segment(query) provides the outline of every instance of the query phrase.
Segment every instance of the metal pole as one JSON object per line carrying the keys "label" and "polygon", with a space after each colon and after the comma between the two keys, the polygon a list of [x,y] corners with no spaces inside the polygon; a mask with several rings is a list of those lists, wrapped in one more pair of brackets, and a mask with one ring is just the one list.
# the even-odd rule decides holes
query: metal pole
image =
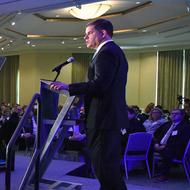
{"label": "metal pole", "polygon": [[[42,149],[41,148],[41,143],[40,138],[41,140],[41,134],[42,120],[42,116],[41,101],[41,97],[39,97],[38,100],[38,107],[37,122],[37,127],[38,125],[37,132],[37,138],[36,145],[38,150]],[[35,190],[39,190],[39,173],[40,159],[40,155],[42,154],[38,154],[38,155],[35,166],[35,184],[34,188]]]}

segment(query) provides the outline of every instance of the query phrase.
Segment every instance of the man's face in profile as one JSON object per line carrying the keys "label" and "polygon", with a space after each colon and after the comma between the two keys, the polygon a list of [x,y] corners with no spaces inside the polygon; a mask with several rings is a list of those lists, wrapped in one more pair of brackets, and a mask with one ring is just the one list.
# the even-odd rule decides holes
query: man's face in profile
{"label": "man's face in profile", "polygon": [[96,30],[93,25],[88,25],[90,26],[87,26],[85,33],[85,37],[84,37],[86,44],[86,45],[88,48],[97,49],[97,48],[103,40],[103,32],[101,31]]}

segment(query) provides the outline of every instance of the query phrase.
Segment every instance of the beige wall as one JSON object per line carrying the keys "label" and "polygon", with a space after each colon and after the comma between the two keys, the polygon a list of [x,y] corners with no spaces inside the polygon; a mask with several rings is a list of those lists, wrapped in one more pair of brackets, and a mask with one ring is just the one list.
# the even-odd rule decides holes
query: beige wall
{"label": "beige wall", "polygon": [[127,104],[130,105],[135,105],[135,104],[139,105],[139,86],[140,78],[139,80],[140,74],[140,63],[139,54],[137,53],[126,53],[126,55],[128,62],[129,66],[128,75],[127,88],[126,86],[127,91],[126,96]]}
{"label": "beige wall", "polygon": [[[128,105],[137,105],[141,107],[141,108],[145,108],[148,103],[155,101],[156,81],[156,52],[146,53],[130,52],[126,52],[126,56],[128,60],[129,64],[128,80],[127,89],[127,101]],[[56,74],[51,71],[55,66],[66,60],[71,56],[71,53],[26,53],[20,55],[20,64],[19,68],[20,74],[20,105],[28,104],[32,97],[35,92],[39,92],[40,79],[48,79],[53,80]],[[60,76],[57,80],[63,81],[67,83],[71,83],[71,70],[72,64],[69,64],[63,68],[61,72]],[[64,98],[61,99],[64,100]]]}
{"label": "beige wall", "polygon": [[127,101],[128,105],[137,105],[142,108],[145,108],[147,104],[151,102],[155,102],[156,82],[156,63],[157,59],[156,52],[145,53],[131,52],[126,52],[126,54],[129,64],[128,80],[127,89]]}
{"label": "beige wall", "polygon": [[[40,79],[47,79],[52,80],[55,78],[56,74],[55,72],[52,72],[52,68],[66,60],[67,60],[67,58],[71,56],[71,54],[55,53],[26,53],[20,55],[20,64],[19,68],[20,78],[20,103],[21,105],[29,103],[34,93],[39,92],[40,88]],[[71,81],[71,64],[66,65],[62,70],[58,80],[64,81],[66,83],[70,83]]]}

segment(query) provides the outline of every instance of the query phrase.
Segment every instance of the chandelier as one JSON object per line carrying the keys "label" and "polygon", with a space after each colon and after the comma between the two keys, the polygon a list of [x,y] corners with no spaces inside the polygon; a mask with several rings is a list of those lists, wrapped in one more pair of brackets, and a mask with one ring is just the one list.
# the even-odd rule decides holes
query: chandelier
{"label": "chandelier", "polygon": [[74,17],[84,20],[93,19],[99,17],[108,11],[111,7],[111,5],[107,4],[97,3],[93,3],[91,4],[86,4],[75,7],[68,8],[69,13],[73,15]]}

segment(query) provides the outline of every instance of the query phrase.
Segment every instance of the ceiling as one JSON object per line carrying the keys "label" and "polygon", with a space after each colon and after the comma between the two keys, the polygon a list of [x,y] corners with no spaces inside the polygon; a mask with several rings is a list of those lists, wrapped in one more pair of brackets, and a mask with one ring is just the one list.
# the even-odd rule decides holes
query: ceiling
{"label": "ceiling", "polygon": [[[86,47],[83,39],[85,26],[88,21],[77,19],[68,13],[65,8],[72,6],[76,6],[88,3],[99,2],[94,0],[34,0],[30,1],[26,0],[0,0],[0,54],[17,53],[31,51],[59,50],[64,51],[86,51]],[[136,0],[107,0],[101,3],[111,4],[111,9],[101,17],[111,20],[114,26],[114,40],[124,49],[146,49],[190,47],[190,14],[189,10],[190,4],[190,0],[138,0],[138,4]]]}

